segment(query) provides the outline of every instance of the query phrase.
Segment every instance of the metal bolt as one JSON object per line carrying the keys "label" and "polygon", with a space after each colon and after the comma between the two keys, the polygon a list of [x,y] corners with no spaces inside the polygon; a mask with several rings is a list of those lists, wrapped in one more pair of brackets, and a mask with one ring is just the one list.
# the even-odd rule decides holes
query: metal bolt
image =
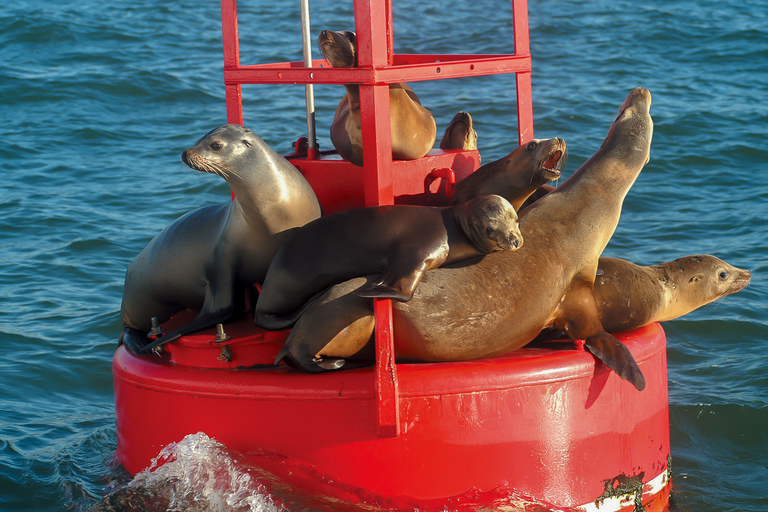
{"label": "metal bolt", "polygon": [[217,332],[215,340],[216,343],[222,343],[232,338],[226,334],[223,327],[223,324],[220,323],[216,325]]}
{"label": "metal bolt", "polygon": [[151,317],[151,329],[147,336],[150,339],[156,339],[164,334],[165,332],[160,325],[157,317]]}
{"label": "metal bolt", "polygon": [[231,353],[228,347],[229,346],[223,346],[222,345],[220,355],[216,358],[220,362],[231,362]]}

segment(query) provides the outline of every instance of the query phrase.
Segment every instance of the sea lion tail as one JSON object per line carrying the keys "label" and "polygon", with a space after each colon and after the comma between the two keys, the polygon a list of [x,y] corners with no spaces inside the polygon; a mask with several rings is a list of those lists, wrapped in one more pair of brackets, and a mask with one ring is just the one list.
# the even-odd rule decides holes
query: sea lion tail
{"label": "sea lion tail", "polygon": [[600,332],[585,339],[585,348],[623,379],[629,381],[637,390],[641,391],[645,388],[646,384],[644,377],[637,363],[628,348],[616,338],[605,332]]}

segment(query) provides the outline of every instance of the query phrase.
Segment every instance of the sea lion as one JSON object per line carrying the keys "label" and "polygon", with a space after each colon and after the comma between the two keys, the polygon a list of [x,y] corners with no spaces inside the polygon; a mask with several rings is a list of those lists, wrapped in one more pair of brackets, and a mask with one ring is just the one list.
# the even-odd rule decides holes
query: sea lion
{"label": "sea lion", "polygon": [[[474,264],[441,267],[425,274],[411,301],[392,303],[395,351],[398,361],[450,361],[475,359],[507,353],[533,340],[542,329],[553,326],[566,332],[573,339],[585,339],[585,348],[639,390],[645,388],[645,380],[639,367],[626,347],[605,331],[600,323],[593,287],[599,257],[615,230],[625,196],[649,158],[653,126],[649,112],[652,95],[646,89],[637,88],[628,95],[599,150],[559,187],[520,213],[520,227],[526,238],[525,245],[518,250],[492,253]],[[372,314],[370,305],[362,307],[353,293],[360,283],[348,281],[331,288],[315,302],[319,304],[330,294],[334,294],[343,311],[347,305],[353,310],[345,319],[317,315],[311,303],[289,337],[284,352],[289,357],[302,354],[302,345],[308,344],[305,334],[315,332],[342,332],[353,321],[363,320]],[[357,328],[356,339],[344,338],[343,352],[360,353],[370,341],[371,334]],[[331,337],[313,342],[314,357],[339,358]]]}
{"label": "sea lion", "polygon": [[[600,321],[607,332],[619,332],[637,328],[651,323],[675,319],[724,296],[738,292],[748,285],[751,277],[749,271],[737,268],[712,255],[693,255],[658,265],[641,266],[622,259],[606,257],[599,258],[594,290]],[[353,293],[366,284],[366,278],[359,278],[333,287],[315,300],[294,326],[288,341],[278,357],[290,365],[314,374],[328,369],[357,366],[359,361],[371,361],[372,342],[365,344],[361,352],[360,341],[371,339],[375,324],[369,302]],[[535,340],[561,339],[568,335],[557,329],[545,329]],[[332,349],[334,357],[329,359],[328,349]]]}
{"label": "sea lion", "polygon": [[509,201],[517,212],[529,196],[543,184],[559,178],[566,159],[566,143],[560,138],[533,140],[517,148],[505,157],[482,166],[456,185],[451,201],[455,204],[465,202],[474,197],[491,193],[500,195]]}
{"label": "sea lion", "polygon": [[439,145],[440,149],[477,150],[477,134],[474,128],[471,114],[461,111],[456,114],[447,127]]}
{"label": "sea lion", "polygon": [[432,207],[399,205],[364,208],[340,212],[320,218],[297,230],[276,254],[264,281],[255,310],[255,324],[268,329],[283,329],[293,324],[300,313],[301,306],[327,287],[354,277],[381,273],[380,278],[357,292],[362,296],[408,301],[426,271],[440,266],[501,250],[516,250],[524,245],[516,213],[506,200],[496,195],[486,195],[452,207]]}
{"label": "sea lion", "polygon": [[182,154],[182,159],[190,168],[218,175],[226,180],[234,192],[234,200],[193,210],[169,225],[148,244],[128,267],[121,310],[123,329],[122,341],[134,352],[147,351],[147,336],[153,316],[161,323],[180,310],[187,308],[201,311],[194,321],[160,338],[162,344],[183,335],[224,321],[233,313],[237,289],[263,281],[273,257],[293,229],[321,216],[321,207],[310,185],[294,166],[273,150],[250,129],[231,123],[212,130]]}
{"label": "sea lion", "polygon": [[[391,84],[389,88],[392,158],[396,159],[409,160],[424,157],[434,144],[436,139],[436,125],[432,114],[422,106],[416,94],[406,84]],[[359,166],[363,166],[362,135],[360,109],[359,86],[355,84],[344,84],[347,92],[338,105],[331,127],[331,141],[341,157]],[[318,42],[321,51],[332,67],[357,67],[357,46],[355,33],[350,31],[337,32],[325,30],[319,34]]]}
{"label": "sea lion", "polygon": [[691,255],[657,265],[641,266],[622,259],[603,257],[599,258],[597,274],[594,285],[594,292],[601,323],[607,331],[618,332],[636,328],[651,323],[675,319],[719,298],[742,290],[749,284],[751,276],[749,271],[737,268],[712,255]]}

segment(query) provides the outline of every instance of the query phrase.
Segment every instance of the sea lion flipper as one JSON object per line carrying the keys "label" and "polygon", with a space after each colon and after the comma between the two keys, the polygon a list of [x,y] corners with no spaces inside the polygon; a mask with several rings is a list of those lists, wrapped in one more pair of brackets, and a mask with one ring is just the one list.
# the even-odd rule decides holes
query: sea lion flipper
{"label": "sea lion flipper", "polygon": [[123,331],[121,334],[118,344],[124,344],[129,351],[134,354],[139,354],[143,353],[143,348],[147,343],[147,338],[146,334],[134,328],[130,327],[124,326]]}
{"label": "sea lion flipper", "polygon": [[566,332],[574,340],[585,339],[585,348],[623,379],[627,380],[639,390],[645,389],[645,381],[643,375],[629,350],[617,339],[605,331],[600,321],[598,309],[595,299],[592,282],[586,279],[575,279],[561,304],[562,312],[560,317],[553,326]]}
{"label": "sea lion flipper", "polygon": [[600,332],[585,339],[585,348],[623,379],[627,380],[635,386],[641,392],[645,387],[646,383],[643,375],[633,356],[626,346],[614,337],[605,332]]}
{"label": "sea lion flipper", "polygon": [[358,296],[366,298],[389,298],[403,302],[407,302],[412,298],[412,294],[408,295],[396,288],[384,285],[383,283],[371,283],[353,292]]}
{"label": "sea lion flipper", "polygon": [[321,373],[341,369],[345,364],[345,359],[341,358],[333,358],[313,357],[306,345],[294,343],[289,339],[275,358],[274,365],[278,365],[281,361],[288,366],[309,373]]}
{"label": "sea lion flipper", "polygon": [[370,282],[354,292],[357,296],[368,298],[389,298],[403,302],[409,301],[412,297],[417,286],[421,281],[426,271],[440,265],[445,259],[447,251],[440,246],[435,249],[427,247],[408,256],[400,254],[392,258],[383,274],[378,280]]}

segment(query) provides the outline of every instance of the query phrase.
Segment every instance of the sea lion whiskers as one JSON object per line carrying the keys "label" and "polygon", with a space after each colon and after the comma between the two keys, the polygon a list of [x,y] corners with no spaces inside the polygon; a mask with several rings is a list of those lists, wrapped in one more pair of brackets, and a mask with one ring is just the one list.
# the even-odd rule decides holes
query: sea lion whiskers
{"label": "sea lion whiskers", "polygon": [[243,176],[236,171],[233,167],[210,161],[195,151],[191,150],[188,150],[184,152],[182,159],[187,165],[193,169],[222,177],[223,179],[228,180],[231,175],[243,180]]}

